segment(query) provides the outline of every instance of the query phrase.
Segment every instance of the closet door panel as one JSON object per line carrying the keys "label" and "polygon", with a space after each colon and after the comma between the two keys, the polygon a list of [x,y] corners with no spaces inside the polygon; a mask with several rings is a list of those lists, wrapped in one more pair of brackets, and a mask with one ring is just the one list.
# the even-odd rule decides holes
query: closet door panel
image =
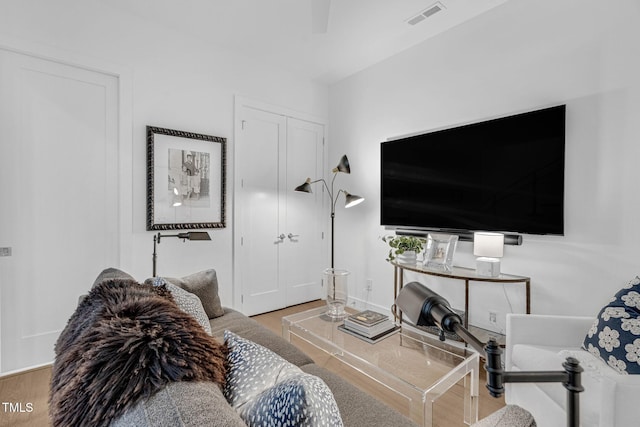
{"label": "closet door panel", "polygon": [[238,178],[236,182],[240,187],[236,192],[235,210],[238,221],[236,225],[239,236],[239,246],[236,255],[238,266],[236,278],[242,293],[242,311],[249,315],[281,308],[285,298],[285,285],[280,276],[279,266],[280,262],[279,247],[285,244],[285,240],[278,237],[281,233],[280,226],[282,214],[279,199],[279,189],[282,185],[279,166],[283,157],[280,150],[286,146],[286,121],[282,116],[249,108],[243,109],[242,128],[236,140],[236,173]]}
{"label": "closet door panel", "polygon": [[315,179],[322,176],[322,156],[324,133],[324,127],[318,124],[291,118],[287,118],[287,182],[284,194],[286,202],[286,234],[293,236],[281,247],[282,255],[282,267],[286,280],[288,306],[321,298],[321,278],[324,258],[323,243],[324,231],[321,220],[328,221],[330,209],[327,202],[325,206],[322,201],[329,200],[321,183],[313,184],[313,194],[292,191],[308,177]]}

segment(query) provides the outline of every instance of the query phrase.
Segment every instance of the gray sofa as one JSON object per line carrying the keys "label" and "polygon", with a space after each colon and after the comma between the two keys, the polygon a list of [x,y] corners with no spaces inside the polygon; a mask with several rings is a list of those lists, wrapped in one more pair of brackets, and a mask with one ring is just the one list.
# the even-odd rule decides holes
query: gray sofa
{"label": "gray sofa", "polygon": [[220,338],[226,329],[267,348],[278,354],[288,361],[300,367],[303,371],[321,378],[331,390],[338,405],[343,422],[346,427],[395,426],[393,427],[416,426],[412,422],[388,406],[352,385],[337,375],[315,364],[312,359],[293,345],[264,327],[254,320],[236,311],[225,308],[223,316],[210,320],[213,335]]}
{"label": "gray sofa", "polygon": [[[181,279],[165,278],[166,281],[194,295],[200,300],[195,302],[206,314],[212,336],[220,342],[224,342],[224,332],[229,331],[245,339],[265,347],[299,368],[305,373],[318,377],[328,386],[338,407],[344,426],[351,427],[390,426],[399,427],[416,425],[398,412],[347,382],[337,375],[315,364],[311,358],[289,342],[240,312],[221,306],[218,294],[218,286],[215,270],[207,270]],[[169,383],[150,396],[139,401],[108,424],[115,427],[158,426],[211,426],[230,427],[246,425],[226,399],[220,386],[213,382],[178,381]],[[102,272],[94,284],[123,277],[133,279],[128,275],[116,269],[107,269]],[[147,279],[146,284],[153,283],[155,279]],[[174,298],[180,307],[178,298],[174,292]],[[52,408],[53,412],[61,408]]]}

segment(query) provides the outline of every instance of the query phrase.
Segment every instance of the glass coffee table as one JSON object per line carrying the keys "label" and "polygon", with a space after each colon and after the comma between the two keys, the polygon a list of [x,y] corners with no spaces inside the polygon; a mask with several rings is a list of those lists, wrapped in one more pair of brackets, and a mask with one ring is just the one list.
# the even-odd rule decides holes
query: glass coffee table
{"label": "glass coffee table", "polygon": [[[338,329],[343,321],[334,321],[326,315],[327,307],[321,307],[284,317],[282,321],[283,337],[308,353],[316,363],[334,371],[347,369],[353,372],[344,374],[350,379],[364,376],[364,383],[374,384],[380,391],[373,393],[420,425],[432,427],[435,402],[455,386],[460,391],[452,393],[454,398],[462,393],[464,418],[464,424],[473,424],[478,419],[478,394],[479,354],[471,349],[442,343],[435,337],[403,324],[401,330],[373,344]],[[370,386],[359,384],[368,391]]]}

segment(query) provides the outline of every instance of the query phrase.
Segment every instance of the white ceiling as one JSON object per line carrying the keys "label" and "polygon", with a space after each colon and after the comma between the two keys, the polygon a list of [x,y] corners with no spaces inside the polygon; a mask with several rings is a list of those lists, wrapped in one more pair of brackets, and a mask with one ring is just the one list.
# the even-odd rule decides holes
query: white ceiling
{"label": "white ceiling", "polygon": [[[482,13],[508,0],[391,0],[127,0],[103,0],[104,4],[138,15],[223,48],[231,49],[265,63],[288,69],[297,74],[316,81],[330,84],[368,67],[425,40],[475,17]],[[326,33],[316,33],[312,31],[312,2],[330,3]],[[415,25],[409,25],[406,21],[435,4],[439,2],[443,10]],[[322,22],[322,17],[316,14],[315,18]]]}

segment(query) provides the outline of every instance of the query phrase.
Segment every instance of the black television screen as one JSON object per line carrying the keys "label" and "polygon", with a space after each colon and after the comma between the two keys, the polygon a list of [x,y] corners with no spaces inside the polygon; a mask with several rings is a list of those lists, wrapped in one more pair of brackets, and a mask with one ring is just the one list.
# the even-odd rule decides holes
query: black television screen
{"label": "black television screen", "polygon": [[381,224],[391,229],[437,230],[450,232],[493,231],[532,234],[564,235],[565,104],[544,109],[431,132],[381,143]]}

